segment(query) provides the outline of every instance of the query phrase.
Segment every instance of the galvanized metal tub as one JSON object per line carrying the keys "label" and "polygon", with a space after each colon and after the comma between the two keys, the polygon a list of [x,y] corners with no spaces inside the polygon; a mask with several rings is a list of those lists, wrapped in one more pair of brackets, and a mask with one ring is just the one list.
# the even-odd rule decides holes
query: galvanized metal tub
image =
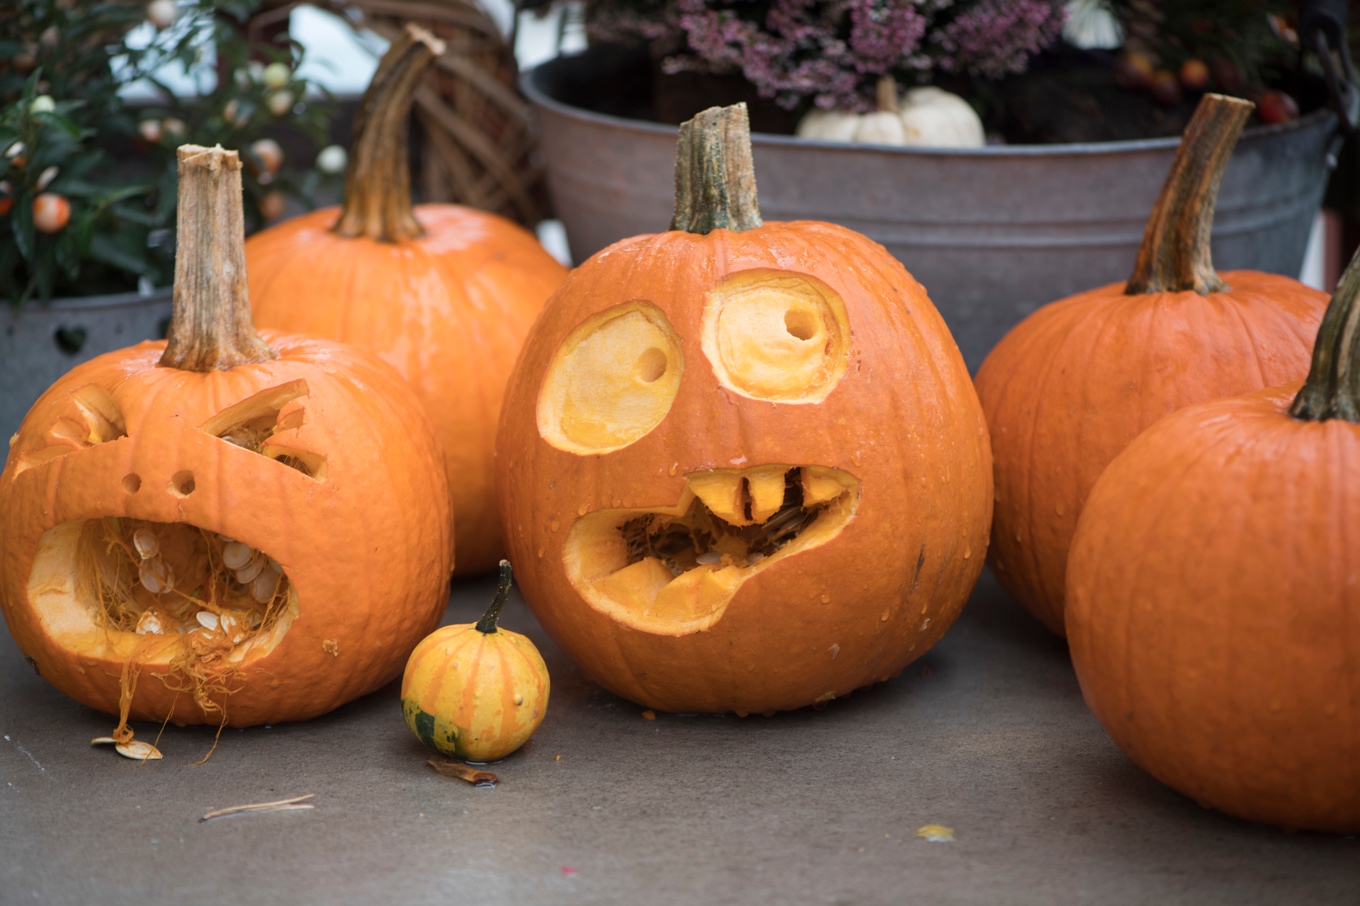
{"label": "galvanized metal tub", "polygon": [[146,295],[135,293],[55,299],[48,303],[32,302],[16,308],[0,299],[0,393],[0,439],[8,439],[18,428],[29,408],[50,385],[77,364],[104,353],[165,335],[171,310],[172,291],[168,288]]}
{"label": "galvanized metal tub", "polygon": [[[762,213],[767,220],[817,219],[842,224],[881,242],[925,287],[948,322],[970,368],[975,370],[992,346],[1020,319],[1048,301],[1129,277],[1148,216],[1174,156],[1179,138],[1084,144],[1009,146],[946,150],[853,145],[755,133],[753,149]],[[605,61],[589,53],[555,59],[527,73],[522,86],[539,113],[550,192],[577,262],[620,238],[666,229],[673,207],[674,127],[591,112],[562,102],[573,86],[606,80]],[[1299,276],[1311,226],[1327,185],[1327,146],[1337,127],[1334,115],[1321,111],[1286,125],[1247,129],[1223,178],[1214,230],[1213,259],[1219,270],[1246,268]]]}

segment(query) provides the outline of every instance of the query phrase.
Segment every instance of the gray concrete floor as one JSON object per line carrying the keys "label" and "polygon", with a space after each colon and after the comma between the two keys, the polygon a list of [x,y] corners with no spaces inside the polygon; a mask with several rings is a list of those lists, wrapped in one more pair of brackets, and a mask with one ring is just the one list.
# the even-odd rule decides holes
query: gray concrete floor
{"label": "gray concrete floor", "polygon": [[[1064,646],[1025,616],[985,574],[964,615],[937,647],[899,678],[833,704],[771,717],[640,715],[642,710],[593,686],[548,642],[521,601],[511,602],[502,623],[536,639],[554,683],[547,719],[527,747],[495,766],[501,785],[483,790],[436,775],[401,720],[395,685],[310,723],[227,732],[209,763],[192,765],[211,746],[212,730],[168,728],[160,744],[166,760],[139,766],[87,741],[112,729],[113,720],[65,699],[27,668],[6,634],[0,646],[0,903],[469,903],[722,903],[945,904],[966,903],[1360,903],[1360,839],[1286,833],[1203,810],[1140,772],[1112,744],[1083,706]],[[314,792],[315,809],[200,821],[209,809]],[[490,600],[493,582],[479,580],[455,586],[447,619],[470,622]],[[929,843],[913,833],[928,822],[954,828],[955,843]],[[138,726],[139,738],[154,738],[155,727]]]}

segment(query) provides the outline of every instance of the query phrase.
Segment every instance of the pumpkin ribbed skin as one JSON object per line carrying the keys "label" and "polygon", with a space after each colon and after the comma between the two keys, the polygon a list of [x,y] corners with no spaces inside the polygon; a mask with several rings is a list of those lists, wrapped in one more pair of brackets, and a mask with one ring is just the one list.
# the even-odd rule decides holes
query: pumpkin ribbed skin
{"label": "pumpkin ribbed skin", "polygon": [[1147,772],[1197,801],[1240,817],[1287,827],[1350,833],[1360,832],[1360,562],[1354,554],[1360,527],[1360,427],[1341,421],[1306,422],[1286,414],[1298,384],[1186,408],[1151,427],[1112,462],[1096,484],[1078,523],[1068,568],[1067,635],[1086,702],[1119,746]]}
{"label": "pumpkin ribbed skin", "polygon": [[1288,278],[1250,271],[1224,273],[1231,290],[1201,295],[1191,291],[1125,295],[1123,284],[1112,284],[1043,307],[1024,320],[995,347],[980,368],[975,381],[992,437],[996,501],[990,553],[999,581],[1054,633],[1063,634],[1064,588],[1069,544],[1089,491],[1109,462],[1154,421],[1186,405],[1245,393],[1303,378],[1327,296]]}
{"label": "pumpkin ribbed skin", "polygon": [[548,671],[539,651],[525,636],[501,629],[486,634],[471,623],[442,627],[420,642],[412,653],[403,676],[401,692],[403,714],[409,728],[422,742],[442,753],[482,763],[501,758],[520,748],[540,725],[545,715],[550,691]]}
{"label": "pumpkin ribbed skin", "polygon": [[414,211],[426,235],[396,242],[341,237],[331,232],[339,209],[318,210],[256,234],[246,241],[251,301],[256,325],[290,332],[307,333],[357,345],[377,353],[409,381],[426,410],[445,452],[448,481],[454,501],[457,575],[468,575],[494,568],[500,554],[500,531],[493,491],[493,443],[504,387],[521,345],[540,308],[565,277],[566,269],[544,251],[534,236],[504,218],[454,205],[421,205]]}
{"label": "pumpkin ribbed skin", "polygon": [[[264,333],[277,359],[201,373],[157,366],[167,344],[155,341],[103,355],[70,371],[38,400],[19,429],[0,480],[0,607],[19,648],[58,690],[93,708],[118,714],[123,664],[133,657],[142,665],[130,712],[133,719],[219,724],[223,713],[204,714],[192,695],[172,690],[192,683],[173,663],[181,636],[142,636],[76,624],[34,606],[29,580],[44,532],[73,520],[113,517],[190,525],[238,540],[277,559],[297,595],[297,612],[273,648],[248,655],[229,676],[230,695],[209,695],[225,708],[226,725],[241,726],[314,717],[380,687],[398,675],[407,653],[436,624],[444,610],[452,547],[447,486],[440,454],[428,421],[398,374],[370,354],[325,341]],[[200,430],[214,416],[257,393],[305,380],[300,425],[275,435],[270,442],[325,459],[324,475],[317,478]],[[104,389],[120,408],[127,436],[88,446],[60,425],[80,417],[70,394],[91,384]],[[180,474],[193,475],[188,495],[171,490],[184,484]],[[58,584],[71,581],[69,571],[52,578]],[[68,447],[63,454],[43,460],[44,454]]]}
{"label": "pumpkin ribbed skin", "polygon": [[[598,253],[572,273],[535,324],[507,390],[498,439],[498,485],[505,535],[527,600],[551,637],[593,680],[619,695],[662,710],[761,712],[802,707],[893,676],[937,641],[962,608],[982,568],[991,509],[990,454],[983,416],[957,346],[923,289],[883,248],[855,232],[827,223],[797,222],[697,234],[677,230],[621,242]],[[617,619],[591,605],[574,587],[564,565],[565,544],[575,524],[601,510],[676,506],[690,475],[765,464],[836,469],[858,480],[858,506],[839,534],[818,545],[792,553],[745,579],[717,620],[698,632]],[[648,432],[611,452],[578,454],[546,441],[535,418],[546,373],[573,330],[604,311],[640,300],[662,314],[678,338],[684,368],[668,410]],[[730,275],[763,271],[797,284],[812,277],[843,300],[849,335],[846,369],[821,401],[779,402],[751,398],[723,385],[705,347],[704,312],[712,288]]]}

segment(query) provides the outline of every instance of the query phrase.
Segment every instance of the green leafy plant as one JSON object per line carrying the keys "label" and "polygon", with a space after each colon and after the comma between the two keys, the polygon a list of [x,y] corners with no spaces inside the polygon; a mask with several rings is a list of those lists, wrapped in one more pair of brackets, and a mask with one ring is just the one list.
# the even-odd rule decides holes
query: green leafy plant
{"label": "green leafy plant", "polygon": [[[175,210],[175,147],[186,142],[237,149],[248,164],[244,182],[247,229],[254,230],[280,215],[290,197],[308,206],[319,190],[335,188],[339,175],[308,166],[286,159],[279,139],[291,134],[290,145],[323,145],[334,106],[328,94],[297,74],[303,51],[294,41],[265,46],[247,41],[245,25],[258,0],[156,0],[146,5],[106,0],[21,0],[0,11],[0,292],[14,302],[167,286],[171,280]],[[165,73],[182,74],[194,90],[178,94],[160,77]],[[135,83],[144,99],[132,103],[124,96]]]}

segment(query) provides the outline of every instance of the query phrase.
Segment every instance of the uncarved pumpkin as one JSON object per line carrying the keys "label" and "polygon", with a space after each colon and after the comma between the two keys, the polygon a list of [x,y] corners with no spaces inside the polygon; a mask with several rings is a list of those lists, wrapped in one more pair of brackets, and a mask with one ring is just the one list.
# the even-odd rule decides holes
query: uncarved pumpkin
{"label": "uncarved pumpkin", "polygon": [[1342,280],[1322,326],[1308,381],[1186,408],[1158,422],[1115,458],[1096,484],[1078,523],[1068,568],[1067,630],[1073,659],[1086,701],[1119,746],[1153,776],[1202,803],[1241,817],[1283,826],[1347,833],[1360,832],[1360,559],[1355,555],[1360,523],[1360,355],[1355,327],[1360,315],[1360,265],[1357,259]]}
{"label": "uncarved pumpkin", "polygon": [[54,384],[30,410],[13,441],[0,483],[0,606],[19,649],[44,678],[80,703],[121,716],[124,743],[127,718],[240,726],[313,717],[396,678],[412,646],[436,625],[445,605],[452,546],[447,485],[437,443],[427,419],[400,375],[369,353],[312,338],[254,334],[245,287],[239,161],[235,152],[185,146],[180,149],[180,206],[174,308],[169,342],[147,342],[83,363]]}
{"label": "uncarved pumpkin", "polygon": [[1210,256],[1210,231],[1220,177],[1252,104],[1216,95],[1206,95],[1188,128],[1149,223],[1131,281],[1089,291],[1043,307],[1016,326],[987,356],[975,381],[988,420],[995,465],[996,503],[990,554],[997,578],[1021,603],[1055,633],[1063,634],[1064,581],[1069,543],[1088,493],[1107,464],[1138,434],[1161,417],[1185,405],[1301,379],[1307,371],[1309,350],[1328,297],[1290,278],[1253,271],[1214,273]]}
{"label": "uncarved pumpkin", "polygon": [[492,482],[494,437],[505,384],[523,340],[543,303],[564,279],[567,270],[544,251],[533,235],[503,217],[452,204],[410,205],[406,134],[409,109],[422,72],[442,50],[442,41],[411,25],[391,44],[358,111],[343,207],[317,210],[256,234],[246,244],[255,321],[261,327],[312,334],[357,345],[377,353],[407,378],[425,407],[443,447],[454,504],[457,572],[463,576],[494,568],[502,551]]}
{"label": "uncarved pumpkin", "polygon": [[899,98],[898,86],[893,77],[884,75],[877,85],[877,110],[864,114],[835,110],[812,109],[800,121],[796,130],[799,137],[820,140],[922,147],[978,147],[986,144],[983,124],[975,111],[962,97],[933,86],[913,88]]}
{"label": "uncarved pumpkin", "polygon": [[982,567],[991,505],[990,456],[981,412],[958,349],[924,290],[882,247],[855,232],[825,222],[762,223],[757,205],[744,106],[708,110],[682,128],[673,229],[616,243],[576,269],[535,325],[509,385],[498,438],[498,486],[507,540],[527,600],[549,634],[589,677],[624,698],[669,711],[768,712],[822,702],[894,675],[938,640],[961,609]]}

